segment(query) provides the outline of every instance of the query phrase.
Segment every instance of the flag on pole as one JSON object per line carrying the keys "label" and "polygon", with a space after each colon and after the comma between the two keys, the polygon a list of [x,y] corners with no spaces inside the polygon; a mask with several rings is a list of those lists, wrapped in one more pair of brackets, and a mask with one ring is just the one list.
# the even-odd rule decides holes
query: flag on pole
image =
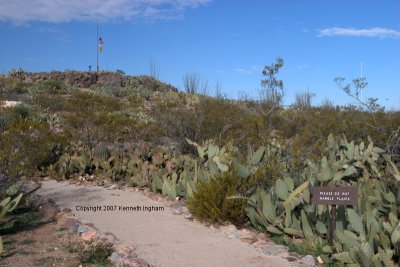
{"label": "flag on pole", "polygon": [[98,44],[100,53],[102,53],[102,48],[104,43],[101,37],[99,37]]}

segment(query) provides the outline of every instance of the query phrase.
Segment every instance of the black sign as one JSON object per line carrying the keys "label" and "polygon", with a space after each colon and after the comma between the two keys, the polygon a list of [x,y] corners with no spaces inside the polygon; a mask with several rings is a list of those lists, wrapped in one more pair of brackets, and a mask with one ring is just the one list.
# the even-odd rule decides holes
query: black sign
{"label": "black sign", "polygon": [[357,187],[312,187],[312,204],[338,205],[357,205]]}

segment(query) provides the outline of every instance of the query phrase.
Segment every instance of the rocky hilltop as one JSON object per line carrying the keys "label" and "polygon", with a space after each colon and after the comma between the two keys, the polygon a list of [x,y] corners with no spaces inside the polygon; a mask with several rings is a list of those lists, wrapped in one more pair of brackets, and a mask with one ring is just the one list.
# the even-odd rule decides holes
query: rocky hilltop
{"label": "rocky hilltop", "polygon": [[124,87],[131,84],[135,84],[147,88],[153,88],[158,91],[179,91],[174,86],[167,84],[148,76],[129,76],[114,72],[91,72],[69,71],[62,72],[58,71],[48,72],[38,72],[34,73],[30,72],[17,71],[10,74],[10,75],[18,78],[22,82],[30,84],[37,84],[46,81],[60,81],[68,86],[76,86],[82,88],[88,88],[94,85],[107,85],[117,87]]}

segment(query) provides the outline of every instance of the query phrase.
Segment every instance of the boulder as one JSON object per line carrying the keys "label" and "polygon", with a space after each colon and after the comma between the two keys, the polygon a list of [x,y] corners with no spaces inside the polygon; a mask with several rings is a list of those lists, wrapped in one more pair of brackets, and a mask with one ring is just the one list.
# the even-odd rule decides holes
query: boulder
{"label": "boulder", "polygon": [[55,216],[58,214],[59,210],[59,209],[56,205],[51,199],[40,206],[39,209],[40,214],[43,216],[43,220],[47,222],[54,220]]}
{"label": "boulder", "polygon": [[78,224],[78,219],[76,217],[70,216],[62,216],[57,220],[57,224],[61,227],[69,228],[71,225]]}
{"label": "boulder", "polygon": [[246,243],[251,244],[255,243],[258,239],[257,238],[257,234],[246,229],[242,229],[241,231],[240,229],[240,239],[241,241]]}
{"label": "boulder", "polygon": [[125,259],[124,263],[126,266],[133,267],[149,267],[151,266],[142,259],[138,258],[127,258],[129,259]]}
{"label": "boulder", "polygon": [[89,231],[88,231],[81,234],[81,239],[85,241],[93,241],[97,239],[98,237],[97,232],[93,230]]}
{"label": "boulder", "polygon": [[119,244],[114,246],[114,250],[119,253],[123,253],[127,255],[131,253],[134,249],[132,246],[127,245],[123,245]]}
{"label": "boulder", "polygon": [[115,244],[117,241],[117,239],[114,234],[107,232],[105,233],[103,233],[100,237],[100,238],[108,243],[113,244]]}
{"label": "boulder", "polygon": [[234,225],[228,225],[230,226],[223,227],[222,230],[225,236],[229,239],[239,238],[240,236],[240,234],[237,229]]}
{"label": "boulder", "polygon": [[307,255],[302,258],[301,259],[302,264],[303,262],[303,266],[312,267],[316,265],[315,262],[315,261],[314,257],[310,255]]}

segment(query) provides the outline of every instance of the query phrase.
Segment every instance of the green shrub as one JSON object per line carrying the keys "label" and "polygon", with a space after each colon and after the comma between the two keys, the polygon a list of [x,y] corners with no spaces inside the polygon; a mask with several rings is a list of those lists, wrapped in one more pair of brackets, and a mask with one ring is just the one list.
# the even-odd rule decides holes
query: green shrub
{"label": "green shrub", "polygon": [[[166,94],[164,98],[152,99],[153,105],[150,114],[156,121],[157,125],[164,131],[165,135],[179,142],[182,151],[189,151],[188,145],[184,142],[184,138],[188,138],[196,142],[200,142],[204,140],[213,139],[220,145],[225,145],[231,141],[243,151],[247,148],[247,142],[255,145],[259,145],[263,142],[257,131],[259,125],[252,123],[254,114],[246,110],[240,105],[228,100],[220,99],[215,99],[198,95],[190,95],[170,93]],[[171,94],[171,99],[166,97]]]}
{"label": "green shrub", "polygon": [[39,86],[42,87],[43,91],[51,93],[57,93],[62,92],[65,88],[65,86],[63,82],[59,80],[56,80],[52,79],[50,80],[46,80],[39,83]]}
{"label": "green shrub", "polygon": [[8,124],[0,132],[0,166],[1,174],[7,179],[9,179],[23,175],[30,176],[41,167],[56,161],[58,156],[61,154],[61,145],[63,142],[63,138],[52,134],[47,123],[24,119],[20,119]]}
{"label": "green shrub", "polygon": [[67,250],[71,253],[78,253],[78,256],[81,263],[96,264],[96,266],[109,266],[109,261],[108,257],[112,254],[112,244],[101,241],[96,242],[81,242],[74,245],[69,245]]}
{"label": "green shrub", "polygon": [[112,245],[107,243],[101,242],[96,242],[98,243],[93,243],[87,244],[84,248],[80,253],[80,257],[82,262],[85,263],[97,264],[101,264],[105,265],[109,263],[108,257],[111,255],[112,251]]}
{"label": "green shrub", "polygon": [[109,113],[100,111],[96,113],[89,113],[77,115],[78,114],[69,114],[65,117],[70,130],[75,138],[80,140],[90,149],[94,147],[97,143],[105,141],[112,142],[128,142],[137,139],[136,123],[136,119],[128,113],[119,112]]}
{"label": "green shrub", "polygon": [[120,86],[118,86],[107,84],[96,84],[91,87],[91,89],[97,93],[100,93],[101,95],[115,97],[123,97],[127,95],[127,93],[126,89]]}
{"label": "green shrub", "polygon": [[94,145],[101,141],[112,139],[117,135],[127,133],[127,137],[125,140],[132,137],[130,132],[125,129],[133,124],[133,120],[126,114],[118,113],[120,106],[118,99],[113,97],[99,95],[94,93],[86,92],[79,92],[72,95],[71,97],[66,103],[65,107],[68,112],[65,115],[66,126],[76,140],[82,140],[86,146],[90,149],[94,147]]}
{"label": "green shrub", "polygon": [[109,112],[118,111],[120,108],[120,104],[118,99],[114,97],[100,95],[95,93],[89,92],[78,92],[73,94],[66,104],[66,110],[80,114],[86,114],[90,113],[103,111],[104,112]]}
{"label": "green shrub", "polygon": [[28,119],[28,118],[33,116],[34,113],[31,107],[24,105],[17,105],[17,106],[0,110],[0,131],[7,129],[8,126],[13,124],[17,122],[18,121]]}
{"label": "green shrub", "polygon": [[66,107],[67,99],[61,95],[50,95],[42,93],[35,95],[33,102],[32,100],[32,105],[34,105],[39,109],[51,112],[55,112],[66,111]]}
{"label": "green shrub", "polygon": [[232,171],[222,173],[219,177],[214,179],[212,178],[205,181],[197,185],[197,192],[194,193],[193,198],[189,199],[188,203],[188,207],[195,217],[202,220],[206,220],[214,222],[220,222],[229,221],[237,225],[240,225],[246,222],[246,215],[245,213],[246,201],[240,199],[236,200],[226,200],[227,197],[244,193],[246,184],[240,181],[237,175]]}
{"label": "green shrub", "polygon": [[26,87],[27,89],[27,85],[23,82],[17,77],[8,75],[2,79],[1,86],[1,88],[0,88],[3,94],[9,94],[11,93],[22,94],[27,92]]}

